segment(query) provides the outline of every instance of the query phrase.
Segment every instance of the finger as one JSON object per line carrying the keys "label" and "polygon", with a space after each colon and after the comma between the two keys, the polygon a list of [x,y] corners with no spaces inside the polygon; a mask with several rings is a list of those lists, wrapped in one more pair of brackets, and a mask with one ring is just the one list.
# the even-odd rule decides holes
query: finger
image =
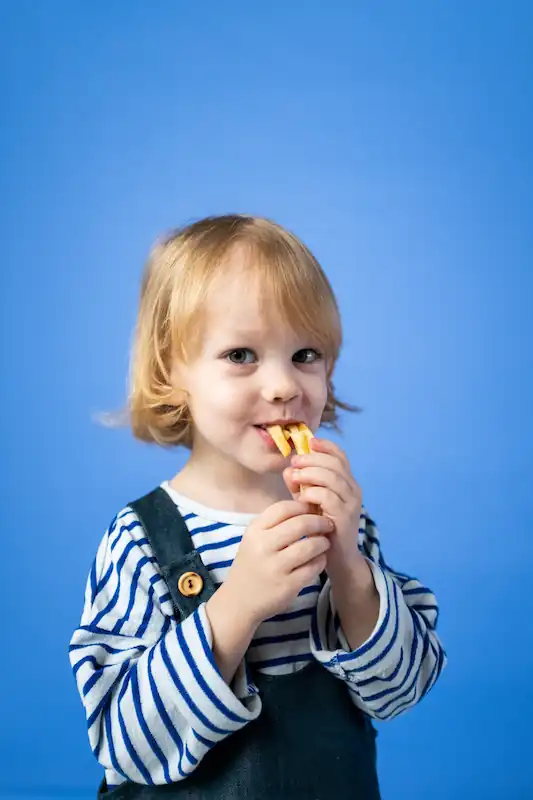
{"label": "finger", "polygon": [[[337,475],[346,482],[349,488],[349,493],[357,497],[362,497],[362,490],[350,471],[339,458],[330,454],[320,453],[314,453],[309,455],[297,456],[292,459],[293,469],[301,469],[309,467],[320,467],[329,470]],[[292,480],[296,482],[294,475]]]}
{"label": "finger", "polygon": [[314,486],[306,486],[302,488],[300,495],[302,502],[309,503],[319,506],[324,514],[331,518],[332,520],[339,519],[342,514],[345,503],[333,492],[328,487]]}
{"label": "finger", "polygon": [[327,563],[327,552],[318,556],[292,571],[291,576],[290,576],[297,586],[306,586],[317,580],[319,575],[326,569]]}
{"label": "finger", "polygon": [[319,515],[306,513],[301,515],[298,519],[290,519],[280,523],[272,534],[273,538],[272,541],[274,549],[281,550],[288,548],[296,542],[303,539],[327,535],[333,532],[333,525],[332,521]]}
{"label": "finger", "polygon": [[261,523],[264,529],[270,529],[275,527],[281,523],[294,517],[300,516],[303,514],[309,514],[311,510],[306,504],[295,500],[282,500],[271,505],[260,515]]}
{"label": "finger", "polygon": [[[283,474],[284,479],[288,489],[291,493],[294,499],[299,502],[303,502],[300,498],[301,489],[301,485],[293,479],[293,471],[291,468],[287,468]],[[316,514],[321,514],[321,509],[317,506],[309,506],[308,509],[311,513]]]}
{"label": "finger", "polygon": [[323,453],[333,456],[340,460],[344,465],[347,470],[350,470],[350,465],[349,460],[345,452],[335,443],[329,440],[316,437],[310,440],[310,448],[312,452]]}
{"label": "finger", "polygon": [[293,478],[293,472],[295,471],[290,468],[286,468],[283,472],[283,478],[286,485],[290,493],[292,494],[294,499],[297,499],[300,489],[300,485]]}
{"label": "finger", "polygon": [[328,537],[324,536],[316,536],[300,540],[285,549],[283,555],[285,569],[290,572],[306,564],[313,559],[327,552],[330,547],[330,542]]}
{"label": "finger", "polygon": [[321,467],[332,471],[340,475],[351,477],[351,473],[346,467],[344,463],[338,457],[319,452],[313,452],[313,453],[300,456],[294,456],[291,462],[291,466],[297,469],[305,467]]}
{"label": "finger", "polygon": [[[304,488],[307,486],[321,486],[329,489],[337,495],[342,502],[348,502],[353,492],[353,488],[343,475],[330,470],[317,467],[307,467],[300,469],[292,470],[291,481],[294,485]],[[299,499],[302,497],[300,490]]]}

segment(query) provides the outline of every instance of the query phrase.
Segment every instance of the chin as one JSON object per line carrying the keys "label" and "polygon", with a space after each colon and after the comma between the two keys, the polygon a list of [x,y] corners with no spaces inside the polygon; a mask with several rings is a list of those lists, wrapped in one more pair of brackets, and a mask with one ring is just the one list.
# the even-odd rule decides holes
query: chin
{"label": "chin", "polygon": [[256,473],[261,475],[276,474],[281,474],[287,465],[287,461],[278,455],[274,455],[269,458],[258,459],[256,463],[248,467]]}
{"label": "chin", "polygon": [[286,466],[278,463],[277,465],[263,465],[256,467],[253,471],[261,475],[281,474]]}

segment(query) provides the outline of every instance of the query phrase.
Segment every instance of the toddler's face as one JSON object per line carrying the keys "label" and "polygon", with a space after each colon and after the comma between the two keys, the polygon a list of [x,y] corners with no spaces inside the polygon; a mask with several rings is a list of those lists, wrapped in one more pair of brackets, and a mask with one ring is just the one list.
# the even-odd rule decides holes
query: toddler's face
{"label": "toddler's face", "polygon": [[226,275],[213,283],[208,299],[206,330],[200,353],[188,364],[175,369],[176,386],[186,389],[195,429],[194,451],[227,459],[257,473],[280,471],[287,463],[270,439],[256,426],[284,419],[303,421],[314,431],[318,428],[327,397],[326,363],[315,341],[294,332],[287,321],[280,318],[275,309],[268,309],[268,315],[260,310],[260,289],[253,280],[243,281],[242,273],[231,279]]}

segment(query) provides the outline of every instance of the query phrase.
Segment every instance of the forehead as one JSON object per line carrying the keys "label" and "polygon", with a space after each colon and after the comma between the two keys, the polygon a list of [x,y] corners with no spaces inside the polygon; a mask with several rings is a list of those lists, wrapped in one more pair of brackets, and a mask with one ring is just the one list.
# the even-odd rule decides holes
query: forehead
{"label": "forehead", "polygon": [[285,319],[283,312],[277,307],[274,298],[270,297],[261,284],[259,276],[249,273],[245,275],[241,269],[232,268],[215,278],[208,292],[206,300],[206,336],[241,333],[264,335],[270,331],[283,331],[288,334],[292,329],[289,320]]}
{"label": "forehead", "polygon": [[326,356],[334,361],[337,357],[342,336],[337,306],[326,278],[313,265],[266,257],[252,248],[239,247],[234,249],[215,265],[204,291],[198,292],[181,332],[188,346],[182,348],[186,358],[221,347],[257,346],[257,338],[284,347],[314,346],[323,351]]}

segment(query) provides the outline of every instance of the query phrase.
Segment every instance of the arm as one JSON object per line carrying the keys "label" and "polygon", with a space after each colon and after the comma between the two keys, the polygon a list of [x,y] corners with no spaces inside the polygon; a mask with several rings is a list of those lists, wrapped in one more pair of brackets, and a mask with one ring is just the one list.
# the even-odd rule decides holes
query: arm
{"label": "arm", "polygon": [[[363,614],[359,622],[355,618],[358,613],[355,597],[359,591],[364,595],[362,587],[356,588],[353,602],[346,601],[347,588],[333,587],[333,579],[338,580],[339,576],[332,576],[321,593],[312,629],[311,645],[314,656],[332,673],[346,682],[353,702],[366,713],[377,719],[388,719],[406,711],[420,701],[433,686],[446,662],[446,656],[436,633],[438,609],[435,596],[417,580],[395,572],[386,565],[381,552],[378,530],[372,520],[363,511],[359,533],[359,547],[365,558],[379,596],[379,613],[374,626],[365,640],[359,643],[372,619],[370,592],[363,603]],[[339,596],[343,605],[344,622],[336,605]]]}
{"label": "arm", "polygon": [[211,627],[206,604],[202,605],[182,623],[176,624],[169,594],[138,520],[131,510],[126,509],[115,521],[104,538],[88,581],[82,620],[71,641],[70,657],[80,695],[86,711],[90,744],[99,762],[119,778],[145,784],[162,784],[181,780],[191,774],[211,747],[258,716],[261,708],[259,697],[243,686],[236,695],[223,676],[213,652],[217,645],[221,664],[228,679],[238,665],[237,652],[231,664],[227,652],[238,644],[244,653],[247,644],[242,634],[217,622],[216,603]]}
{"label": "arm", "polygon": [[375,583],[371,567],[366,558],[362,557],[351,565],[346,564],[336,565],[335,569],[328,571],[331,584],[331,603],[337,610],[341,626],[346,638],[347,646],[350,651],[358,649],[370,636],[375,627],[379,617],[380,605],[380,596]]}
{"label": "arm", "polygon": [[227,684],[231,684],[237,670],[242,663],[245,654],[253,638],[257,626],[249,616],[242,612],[242,605],[232,596],[230,585],[224,582],[206,603],[206,611],[213,635],[213,652],[220,672]]}

